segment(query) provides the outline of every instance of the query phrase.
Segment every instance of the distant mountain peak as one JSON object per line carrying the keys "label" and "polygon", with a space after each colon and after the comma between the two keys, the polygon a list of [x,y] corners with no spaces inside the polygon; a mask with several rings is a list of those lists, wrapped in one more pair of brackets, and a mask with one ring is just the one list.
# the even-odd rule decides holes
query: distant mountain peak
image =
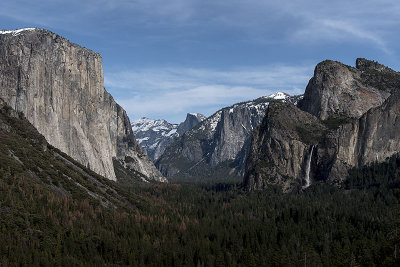
{"label": "distant mountain peak", "polygon": [[277,92],[273,94],[267,96],[267,98],[270,98],[278,100],[284,100],[290,97],[290,95],[284,92]]}
{"label": "distant mountain peak", "polygon": [[186,120],[188,117],[189,116],[193,116],[198,118],[202,120],[206,119],[206,118],[203,114],[197,113],[187,113],[187,115]]}
{"label": "distant mountain peak", "polygon": [[178,137],[182,135],[187,131],[191,129],[200,122],[204,120],[206,117],[199,113],[187,113],[185,121],[179,124],[173,124],[166,121],[162,119],[156,120],[143,117],[132,122],[132,129],[136,137],[138,142],[143,149],[151,159],[156,160],[161,156],[167,146]]}
{"label": "distant mountain peak", "polygon": [[155,131],[163,131],[170,130],[175,128],[177,127],[170,127],[175,124],[171,124],[164,120],[157,120],[151,119],[144,117],[141,118],[136,120],[132,122],[132,129],[134,133],[138,132],[139,131],[146,131],[150,130]]}

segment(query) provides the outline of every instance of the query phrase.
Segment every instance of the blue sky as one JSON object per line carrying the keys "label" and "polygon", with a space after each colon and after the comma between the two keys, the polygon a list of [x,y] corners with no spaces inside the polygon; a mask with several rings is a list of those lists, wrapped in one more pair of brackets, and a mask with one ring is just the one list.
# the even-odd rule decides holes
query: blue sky
{"label": "blue sky", "polygon": [[400,71],[399,54],[400,2],[396,0],[328,1],[293,0],[289,1],[233,0],[72,0],[1,0],[0,5],[0,29],[13,29],[27,27],[38,27],[48,29],[63,36],[72,41],[102,54],[106,88],[127,111],[132,121],[143,116],[157,119],[162,118],[175,123],[182,121],[187,112],[197,112],[210,115],[223,106],[269,94],[279,90],[292,94],[299,94],[303,92],[316,64],[325,59],[337,60],[353,66],[357,57],[363,57],[375,60]]}

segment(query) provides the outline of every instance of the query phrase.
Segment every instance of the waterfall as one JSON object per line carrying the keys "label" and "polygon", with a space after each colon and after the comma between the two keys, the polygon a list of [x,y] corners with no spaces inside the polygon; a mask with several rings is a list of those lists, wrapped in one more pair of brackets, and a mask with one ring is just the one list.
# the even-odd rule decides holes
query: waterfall
{"label": "waterfall", "polygon": [[311,185],[310,178],[309,173],[310,175],[310,170],[312,157],[314,146],[314,144],[311,148],[310,154],[308,156],[306,165],[305,174],[305,179],[306,183],[304,187],[303,185],[303,188],[306,188],[310,186]]}

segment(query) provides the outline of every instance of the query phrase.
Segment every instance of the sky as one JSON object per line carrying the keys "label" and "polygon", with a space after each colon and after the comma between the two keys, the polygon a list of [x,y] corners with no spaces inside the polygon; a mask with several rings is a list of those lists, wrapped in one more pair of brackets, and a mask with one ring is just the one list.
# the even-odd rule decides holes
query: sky
{"label": "sky", "polygon": [[105,87],[124,108],[132,120],[144,117],[178,123],[185,119],[186,113],[195,112],[209,116],[222,107],[281,91],[294,95],[303,93],[317,63],[326,59],[336,60],[354,67],[356,58],[361,57],[372,59],[400,71],[400,45],[400,1],[396,0],[343,0],[329,1],[293,0],[287,1],[249,0],[50,0],[0,0],[0,29],[16,29],[28,27],[35,27],[47,29],[102,55],[105,81]]}

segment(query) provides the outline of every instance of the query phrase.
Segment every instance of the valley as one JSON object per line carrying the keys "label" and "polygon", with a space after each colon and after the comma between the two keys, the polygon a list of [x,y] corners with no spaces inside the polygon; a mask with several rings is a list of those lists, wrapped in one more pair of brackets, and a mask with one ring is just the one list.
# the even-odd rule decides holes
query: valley
{"label": "valley", "polygon": [[117,266],[394,266],[400,265],[400,139],[400,73],[375,61],[358,58],[354,67],[328,59],[317,64],[303,95],[292,95],[280,92],[223,107],[207,117],[198,113],[188,113],[184,122],[175,124],[159,119],[142,118],[131,122],[126,112],[105,89],[101,56],[50,31],[36,28],[0,32],[0,265]]}

